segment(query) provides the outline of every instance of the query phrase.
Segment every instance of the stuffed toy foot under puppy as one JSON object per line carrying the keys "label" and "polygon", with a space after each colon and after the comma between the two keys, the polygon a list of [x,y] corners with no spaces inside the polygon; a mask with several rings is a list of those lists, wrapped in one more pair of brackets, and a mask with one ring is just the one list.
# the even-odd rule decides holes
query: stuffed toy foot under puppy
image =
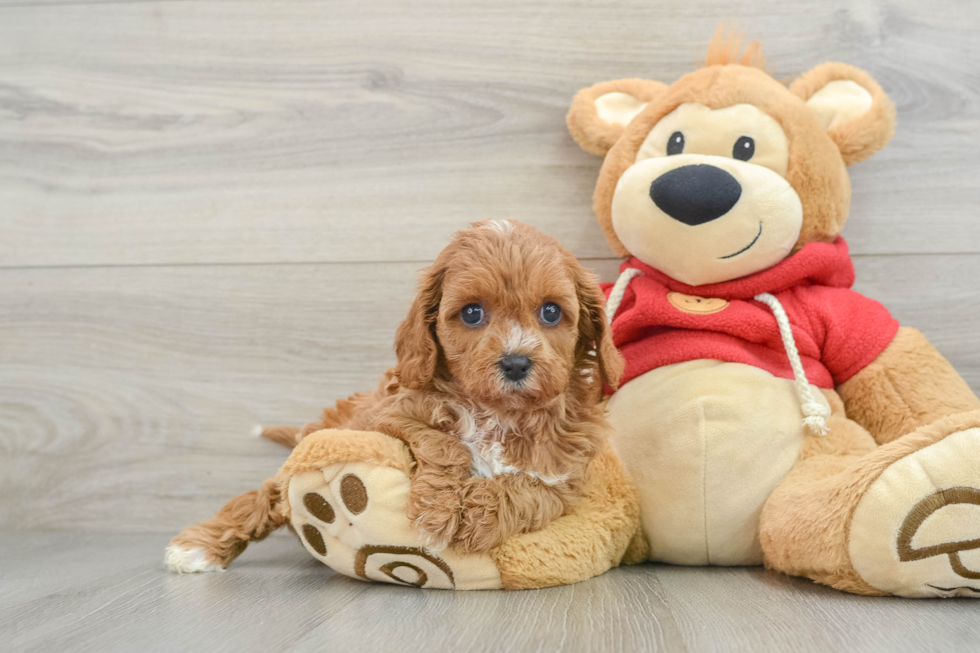
{"label": "stuffed toy foot under puppy", "polygon": [[761,47],[755,42],[738,58],[738,39],[718,32],[703,67],[670,85],[639,78],[600,83],[577,94],[568,116],[568,128],[584,150],[605,157],[594,195],[594,209],[612,250],[625,258],[617,284],[606,286],[615,342],[627,360],[624,378],[609,403],[615,449],[639,488],[642,526],[628,558],[691,565],[763,565],[857,594],[917,597],[980,596],[980,402],[960,376],[917,330],[900,327],[883,306],[850,290],[855,274],[841,230],[848,216],[850,189],[846,166],[865,160],[889,142],[895,128],[895,107],[870,74],[841,63],[822,63],[786,86],[764,72]]}
{"label": "stuffed toy foot under puppy", "polygon": [[484,588],[538,587],[588,578],[619,562],[639,523],[636,496],[607,445],[608,427],[600,403],[603,385],[616,385],[623,363],[611,340],[598,283],[557,241],[528,226],[508,221],[487,221],[460,232],[423,274],[419,293],[396,336],[397,365],[383,376],[375,393],[356,395],[325,411],[322,419],[301,429],[268,429],[266,436],[297,448],[279,473],[259,490],[231,500],[214,518],[185,530],[171,542],[166,561],[173,571],[201,571],[226,567],[249,544],[288,522],[313,556],[345,575],[425,587]]}

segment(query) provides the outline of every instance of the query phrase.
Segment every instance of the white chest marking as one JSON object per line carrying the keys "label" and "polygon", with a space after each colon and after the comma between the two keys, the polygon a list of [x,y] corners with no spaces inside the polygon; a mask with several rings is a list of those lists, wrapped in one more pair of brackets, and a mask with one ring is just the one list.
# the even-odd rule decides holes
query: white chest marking
{"label": "white chest marking", "polygon": [[567,481],[567,475],[555,476],[546,476],[534,471],[526,471],[504,462],[504,443],[507,432],[513,428],[500,423],[492,416],[475,416],[473,412],[457,405],[456,410],[460,417],[460,429],[457,435],[470,452],[471,457],[470,474],[475,477],[492,478],[505,475],[523,474],[539,480],[548,485],[560,484]]}

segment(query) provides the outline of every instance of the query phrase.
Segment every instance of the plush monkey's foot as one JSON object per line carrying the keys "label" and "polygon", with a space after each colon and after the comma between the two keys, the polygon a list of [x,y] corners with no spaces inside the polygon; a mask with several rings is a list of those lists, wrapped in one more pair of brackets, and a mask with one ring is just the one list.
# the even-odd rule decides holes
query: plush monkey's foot
{"label": "plush monkey's foot", "polygon": [[385,582],[415,587],[457,589],[531,589],[573,583],[598,575],[620,562],[638,528],[639,511],[636,491],[613,452],[609,448],[599,454],[589,467],[584,498],[579,501],[573,513],[556,519],[543,530],[513,537],[487,554],[465,554],[453,547],[436,551],[427,547],[419,531],[407,517],[410,480],[414,473],[414,460],[403,442],[376,432],[325,430],[310,434],[300,442],[278,474],[283,502],[282,511],[310,554],[338,572],[358,579]]}
{"label": "plush monkey's foot", "polygon": [[450,549],[435,551],[426,547],[420,534],[406,516],[411,474],[414,466],[403,443],[379,433],[327,430],[311,434],[301,443],[282,470],[291,525],[310,554],[336,571],[355,578],[425,588],[458,589],[488,589],[501,587],[501,577],[493,560],[487,555],[464,555]]}
{"label": "plush monkey's foot", "polygon": [[889,465],[864,493],[854,513],[850,527],[849,552],[853,568],[868,584],[882,591],[905,597],[980,597],[980,426],[953,432],[939,440],[901,457]]}

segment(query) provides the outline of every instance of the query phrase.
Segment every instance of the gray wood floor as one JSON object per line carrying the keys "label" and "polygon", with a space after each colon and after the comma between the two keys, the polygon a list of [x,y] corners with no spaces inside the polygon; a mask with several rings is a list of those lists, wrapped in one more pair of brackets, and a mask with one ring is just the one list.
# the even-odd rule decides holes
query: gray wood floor
{"label": "gray wood floor", "polygon": [[0,536],[0,561],[6,573],[0,591],[0,640],[3,650],[114,651],[306,651],[430,652],[603,651],[976,651],[980,628],[976,604],[967,600],[926,601],[854,597],[757,568],[705,569],[650,565],[616,569],[595,579],[572,586],[525,592],[453,592],[368,584],[336,574],[309,557],[291,537],[274,537],[249,549],[232,569],[223,573],[187,576],[168,575],[158,560],[168,536],[162,534],[31,533]]}
{"label": "gray wood floor", "polygon": [[980,605],[963,601],[925,602],[861,599],[758,570],[645,567],[619,570],[578,586],[526,593],[446,594],[367,585],[332,575],[285,536],[250,550],[229,573],[204,577],[169,577],[160,564],[162,546],[180,527],[208,516],[224,499],[255,486],[282,463],[284,450],[248,436],[255,423],[304,423],[337,397],[370,386],[392,360],[391,337],[411,298],[414,272],[430,261],[452,231],[475,219],[511,217],[553,233],[608,280],[617,268],[590,211],[591,195],[600,161],[580,151],[564,130],[564,113],[576,89],[606,79],[644,75],[670,82],[695,66],[720,19],[736,19],[749,36],[764,41],[776,77],[791,77],[825,60],[842,60],[870,70],[898,104],[899,132],[882,154],[852,169],[854,197],[846,234],[856,258],[859,290],[885,303],[902,322],[922,330],[980,391],[980,217],[980,6],[969,0],[656,0],[447,2],[443,0],[232,1],[84,0],[0,0],[0,650],[260,650],[334,648],[338,650],[976,650]]}

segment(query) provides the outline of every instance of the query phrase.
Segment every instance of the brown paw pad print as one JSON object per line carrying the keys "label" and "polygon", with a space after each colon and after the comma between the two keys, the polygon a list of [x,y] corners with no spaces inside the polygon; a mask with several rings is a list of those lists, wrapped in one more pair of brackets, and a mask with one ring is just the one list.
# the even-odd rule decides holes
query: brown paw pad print
{"label": "brown paw pad print", "polygon": [[327,552],[326,545],[320,532],[316,527],[310,524],[305,524],[302,528],[303,536],[312,549],[321,556],[326,556]]}
{"label": "brown paw pad print", "polygon": [[355,559],[355,573],[362,579],[394,583],[419,588],[432,588],[455,589],[455,582],[452,570],[443,560],[417,547],[371,545],[363,547],[357,551]]}
{"label": "brown paw pad print", "polygon": [[[960,558],[960,553],[980,548],[980,539],[949,542],[914,548],[912,542],[916,536],[923,537],[929,525],[923,526],[927,519],[946,507],[964,504],[980,506],[980,490],[970,487],[954,487],[928,496],[913,507],[905,518],[900,529],[897,544],[899,559],[903,562],[920,560],[941,555],[947,555],[952,569],[960,577],[973,580],[980,580],[980,572],[967,568]],[[966,587],[966,588],[980,593],[980,589]]]}
{"label": "brown paw pad print", "polygon": [[336,517],[334,509],[326,499],[319,494],[314,492],[310,492],[305,495],[303,499],[303,503],[306,508],[314,517],[323,522],[329,524],[333,523]]}
{"label": "brown paw pad print", "polygon": [[367,508],[368,502],[368,496],[366,488],[360,478],[353,474],[347,474],[341,479],[340,488],[341,498],[348,510],[355,515],[361,514]]}

